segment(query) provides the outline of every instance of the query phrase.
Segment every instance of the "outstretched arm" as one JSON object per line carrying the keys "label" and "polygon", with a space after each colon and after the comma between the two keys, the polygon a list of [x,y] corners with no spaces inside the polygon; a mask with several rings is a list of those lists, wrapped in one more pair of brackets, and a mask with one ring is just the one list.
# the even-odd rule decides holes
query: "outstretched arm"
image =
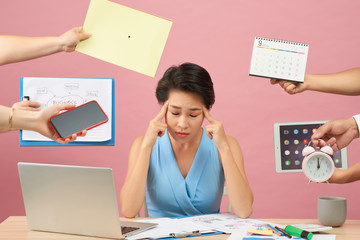
{"label": "outstretched arm", "polygon": [[86,39],[90,37],[90,34],[82,33],[82,27],[76,27],[69,30],[63,34],[59,36],[55,37],[35,37],[13,36],[6,35],[0,36],[0,65],[28,60],[52,54],[63,51],[68,52],[74,51],[77,44],[81,41]]}
{"label": "outstretched arm", "polygon": [[271,79],[271,84],[279,84],[287,93],[292,94],[300,93],[307,90],[338,94],[347,95],[360,95],[360,68],[355,68],[344,71],[336,73],[328,74],[306,74],[305,76],[304,83],[295,83],[287,81]]}

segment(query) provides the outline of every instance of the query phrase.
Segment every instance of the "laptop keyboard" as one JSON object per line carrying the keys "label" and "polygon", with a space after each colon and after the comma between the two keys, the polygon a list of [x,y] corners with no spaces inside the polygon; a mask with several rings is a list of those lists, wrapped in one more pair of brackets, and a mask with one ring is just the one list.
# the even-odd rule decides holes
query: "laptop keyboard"
{"label": "laptop keyboard", "polygon": [[137,227],[131,227],[121,226],[122,235],[123,234],[124,234],[140,229]]}

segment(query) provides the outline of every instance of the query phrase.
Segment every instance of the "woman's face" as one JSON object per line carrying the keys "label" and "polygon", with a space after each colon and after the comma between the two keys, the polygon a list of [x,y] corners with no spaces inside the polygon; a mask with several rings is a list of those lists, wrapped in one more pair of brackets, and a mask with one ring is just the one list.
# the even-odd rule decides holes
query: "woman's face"
{"label": "woman's face", "polygon": [[193,93],[189,93],[178,90],[171,90],[169,94],[168,103],[169,101],[168,110],[166,116],[167,128],[169,133],[174,140],[180,143],[186,143],[190,141],[200,134],[202,134],[201,126],[204,118],[202,110],[204,106],[203,101],[200,95]]}

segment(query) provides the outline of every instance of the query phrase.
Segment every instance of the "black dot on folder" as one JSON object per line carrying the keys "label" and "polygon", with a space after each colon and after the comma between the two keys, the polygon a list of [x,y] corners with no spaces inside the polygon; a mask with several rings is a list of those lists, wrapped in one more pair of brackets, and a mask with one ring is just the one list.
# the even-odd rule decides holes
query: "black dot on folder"
{"label": "black dot on folder", "polygon": [[131,38],[130,34],[128,37],[129,38]]}

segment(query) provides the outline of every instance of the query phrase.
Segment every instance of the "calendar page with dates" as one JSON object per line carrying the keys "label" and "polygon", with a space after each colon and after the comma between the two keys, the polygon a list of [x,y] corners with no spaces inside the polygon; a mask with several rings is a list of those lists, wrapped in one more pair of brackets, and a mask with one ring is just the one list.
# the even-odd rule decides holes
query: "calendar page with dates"
{"label": "calendar page with dates", "polygon": [[250,67],[249,75],[253,76],[277,79],[298,82],[304,82],[305,71],[308,53],[309,45],[307,44],[286,41],[259,37],[255,37],[254,42]]}

